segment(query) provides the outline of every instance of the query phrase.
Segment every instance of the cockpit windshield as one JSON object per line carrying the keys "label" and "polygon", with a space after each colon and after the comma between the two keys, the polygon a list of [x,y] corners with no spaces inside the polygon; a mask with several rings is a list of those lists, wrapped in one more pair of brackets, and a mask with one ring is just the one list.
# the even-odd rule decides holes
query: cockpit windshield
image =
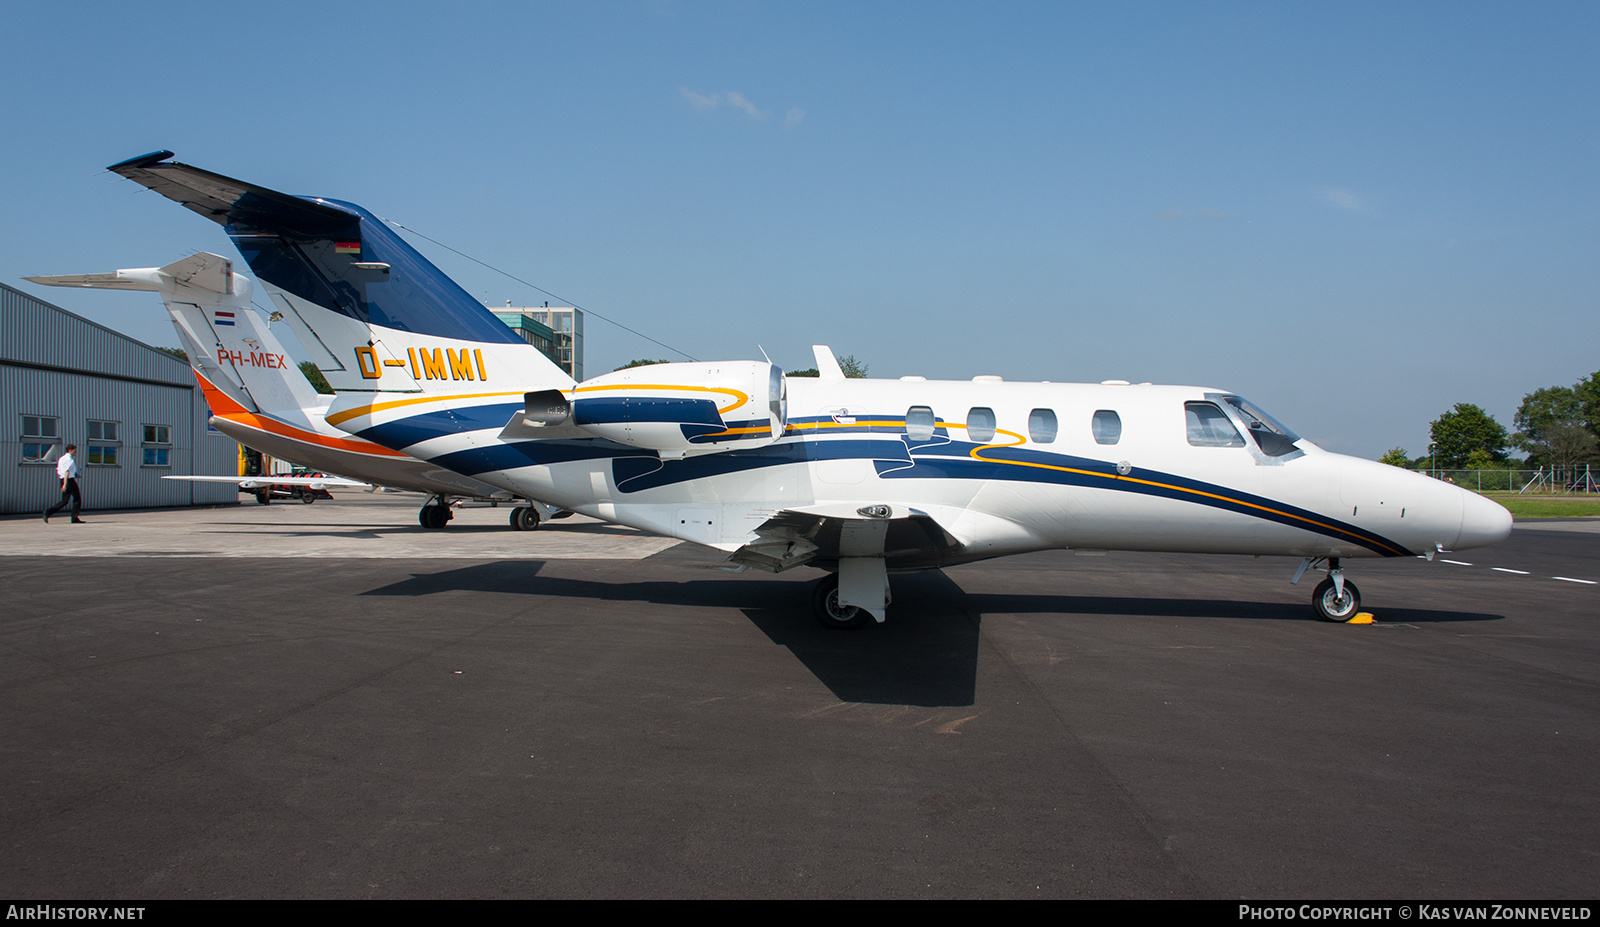
{"label": "cockpit windshield", "polygon": [[1218,397],[1235,411],[1245,424],[1250,435],[1264,454],[1274,457],[1284,456],[1296,451],[1295,443],[1299,440],[1298,436],[1253,404],[1235,395],[1223,395]]}

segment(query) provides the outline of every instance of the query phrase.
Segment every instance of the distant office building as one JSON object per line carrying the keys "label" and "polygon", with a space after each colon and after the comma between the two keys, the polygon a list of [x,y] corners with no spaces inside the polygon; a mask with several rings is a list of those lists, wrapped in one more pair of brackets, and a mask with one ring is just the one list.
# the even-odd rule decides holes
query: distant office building
{"label": "distant office building", "polygon": [[493,309],[494,314],[526,340],[548,356],[575,380],[583,381],[583,311],[572,307],[510,307],[509,302],[504,309]]}
{"label": "distant office building", "polygon": [[92,509],[234,503],[238,498],[235,484],[181,482],[161,479],[170,474],[230,475],[237,472],[238,444],[208,426],[209,412],[188,363],[0,283],[0,422],[7,426],[0,434],[0,513],[37,512],[60,497],[54,462],[69,444],[76,444],[84,509]]}

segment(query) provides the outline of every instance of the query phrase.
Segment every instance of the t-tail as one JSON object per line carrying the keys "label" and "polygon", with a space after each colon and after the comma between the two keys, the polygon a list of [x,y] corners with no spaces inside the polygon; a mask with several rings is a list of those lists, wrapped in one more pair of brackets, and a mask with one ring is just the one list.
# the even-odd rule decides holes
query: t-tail
{"label": "t-tail", "polygon": [[222,225],[287,323],[337,391],[442,393],[484,391],[501,385],[516,390],[571,387],[573,380],[539,351],[528,344],[370,212],[351,203],[290,195],[169,160],[173,154],[163,151],[115,164],[108,169],[155,191]]}
{"label": "t-tail", "polygon": [[160,151],[113,165],[108,169],[153,190],[222,225],[273,302],[276,316],[288,324],[339,396],[329,411],[329,423],[399,449],[431,436],[502,427],[530,392],[571,389],[575,382],[551,360],[521,338],[369,211],[348,202],[286,194],[170,160],[172,152]]}

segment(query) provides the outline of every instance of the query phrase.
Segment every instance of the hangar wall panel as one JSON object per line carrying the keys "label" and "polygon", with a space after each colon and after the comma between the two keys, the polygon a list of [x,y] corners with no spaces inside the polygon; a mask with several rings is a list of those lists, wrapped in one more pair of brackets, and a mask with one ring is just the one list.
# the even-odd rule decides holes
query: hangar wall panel
{"label": "hangar wall panel", "polygon": [[[53,420],[57,447],[79,445],[80,485],[86,509],[233,503],[239,499],[235,486],[162,480],[168,474],[231,474],[237,472],[238,443],[206,427],[209,414],[187,363],[0,283],[0,473],[0,513],[36,512],[60,496],[53,463],[24,461],[24,423],[35,416]],[[90,464],[90,422],[114,422],[117,440],[97,442],[115,448],[115,465]],[[146,442],[145,425],[159,426],[156,441]]]}

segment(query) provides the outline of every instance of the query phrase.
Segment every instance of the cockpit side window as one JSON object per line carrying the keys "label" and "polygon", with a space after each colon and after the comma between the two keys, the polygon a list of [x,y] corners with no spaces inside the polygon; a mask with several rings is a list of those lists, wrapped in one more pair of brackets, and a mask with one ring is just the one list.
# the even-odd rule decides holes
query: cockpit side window
{"label": "cockpit side window", "polygon": [[1199,447],[1245,447],[1245,441],[1220,407],[1210,402],[1191,401],[1185,403],[1188,444]]}
{"label": "cockpit side window", "polygon": [[1295,445],[1299,437],[1257,407],[1239,396],[1222,396],[1223,401],[1233,408],[1245,424],[1249,434],[1264,454],[1273,457],[1285,456],[1298,450]]}

